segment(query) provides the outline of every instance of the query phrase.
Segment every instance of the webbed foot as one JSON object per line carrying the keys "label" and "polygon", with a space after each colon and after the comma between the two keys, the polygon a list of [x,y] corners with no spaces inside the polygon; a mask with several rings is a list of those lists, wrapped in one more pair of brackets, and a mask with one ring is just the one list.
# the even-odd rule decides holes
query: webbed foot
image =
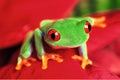
{"label": "webbed foot", "polygon": [[24,58],[18,57],[18,62],[15,68],[17,70],[19,70],[23,67],[21,66],[26,66],[27,67],[31,66],[31,63],[29,62],[35,62],[36,60],[36,59],[32,57],[26,58]]}
{"label": "webbed foot", "polygon": [[46,54],[38,58],[42,59],[42,69],[47,69],[47,64],[49,59],[55,60],[55,61],[59,62],[63,62],[63,60],[59,54]]}
{"label": "webbed foot", "polygon": [[92,18],[94,19],[94,23],[93,26],[104,28],[106,27],[106,24],[103,22],[106,20],[105,16],[104,16],[97,18]]}
{"label": "webbed foot", "polygon": [[87,65],[92,65],[92,61],[90,59],[86,59],[80,56],[76,55],[75,55],[71,57],[73,58],[71,59],[76,59],[82,61],[81,67],[84,69],[85,69]]}

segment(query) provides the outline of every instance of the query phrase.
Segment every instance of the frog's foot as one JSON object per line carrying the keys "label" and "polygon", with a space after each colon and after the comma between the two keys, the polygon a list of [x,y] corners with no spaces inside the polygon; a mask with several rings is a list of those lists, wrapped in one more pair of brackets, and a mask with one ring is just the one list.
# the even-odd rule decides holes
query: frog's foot
{"label": "frog's foot", "polygon": [[46,69],[47,68],[47,64],[49,59],[56,60],[58,62],[63,62],[63,60],[59,54],[46,54],[38,58],[42,59],[42,69]]}
{"label": "frog's foot", "polygon": [[27,58],[23,58],[19,57],[18,60],[18,62],[15,68],[16,70],[20,70],[21,69],[23,65],[27,67],[31,66],[31,63],[29,62],[35,62],[37,60],[35,58],[31,57]]}
{"label": "frog's foot", "polygon": [[104,22],[106,18],[104,17],[106,16],[103,16],[99,18],[92,18],[94,19],[94,23],[93,26],[104,28],[106,27],[106,24]]}
{"label": "frog's foot", "polygon": [[82,61],[81,67],[84,69],[85,69],[87,65],[92,65],[92,61],[88,59],[86,59],[80,56],[76,55],[72,56],[72,59],[77,59],[81,61]]}

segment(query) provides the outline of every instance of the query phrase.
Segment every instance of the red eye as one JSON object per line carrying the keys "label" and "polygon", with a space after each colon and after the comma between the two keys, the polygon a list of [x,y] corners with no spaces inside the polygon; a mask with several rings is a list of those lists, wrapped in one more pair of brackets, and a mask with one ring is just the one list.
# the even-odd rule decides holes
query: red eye
{"label": "red eye", "polygon": [[89,33],[90,32],[92,28],[91,24],[87,21],[85,24],[84,29],[86,33]]}
{"label": "red eye", "polygon": [[49,39],[54,41],[58,41],[60,39],[60,35],[57,31],[52,29],[52,30],[49,31],[48,34]]}

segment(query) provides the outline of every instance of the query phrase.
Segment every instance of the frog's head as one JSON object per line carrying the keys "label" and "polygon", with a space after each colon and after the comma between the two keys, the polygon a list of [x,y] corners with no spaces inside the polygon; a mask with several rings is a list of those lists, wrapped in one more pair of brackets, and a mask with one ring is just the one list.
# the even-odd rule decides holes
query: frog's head
{"label": "frog's head", "polygon": [[74,48],[72,47],[77,47],[84,43],[88,40],[89,36],[89,32],[91,31],[91,26],[89,22],[90,21],[85,20],[77,21],[79,20],[70,19],[67,19],[63,20],[52,21],[48,20],[44,21],[41,22],[41,26],[44,26],[40,29],[43,31],[44,35],[44,39],[46,42],[47,43],[51,46],[58,48],[61,47],[69,47]]}

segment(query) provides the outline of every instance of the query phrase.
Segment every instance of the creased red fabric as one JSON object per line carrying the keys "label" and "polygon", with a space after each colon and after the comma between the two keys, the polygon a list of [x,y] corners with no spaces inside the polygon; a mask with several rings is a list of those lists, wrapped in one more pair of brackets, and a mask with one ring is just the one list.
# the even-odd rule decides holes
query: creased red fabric
{"label": "creased red fabric", "polygon": [[[97,64],[96,63],[95,61],[99,60],[99,56],[95,56],[95,59],[94,59],[94,55],[92,58],[91,56],[91,60],[93,58],[93,62],[95,62],[93,66],[89,67],[85,70],[82,69],[80,65],[82,63],[76,60],[72,60],[71,57],[73,55],[78,52],[74,49],[67,49],[65,50],[60,50],[56,52],[63,56],[64,60],[64,62],[62,63],[57,63],[57,62],[52,60],[48,62],[48,68],[46,70],[42,70],[41,67],[41,61],[39,61],[32,63],[32,66],[27,68],[28,67],[24,67],[19,71],[15,71],[15,66],[17,58],[17,56],[19,52],[20,51],[15,52],[14,56],[12,57],[10,62],[9,63],[9,64],[4,67],[0,69],[0,78],[8,78],[15,79],[13,78],[25,79],[29,78],[30,79],[118,79],[118,77],[114,74],[110,73],[107,69],[104,68],[106,67],[103,67]],[[32,53],[35,54],[35,53],[36,52]],[[96,59],[98,60],[94,60]],[[6,71],[8,72],[5,72]]]}
{"label": "creased red fabric", "polygon": [[113,11],[105,13],[93,14],[92,17],[98,17],[105,16],[106,17],[106,21],[105,22],[107,26],[105,27],[107,28],[94,28],[90,36],[88,43],[88,49],[89,53],[94,53],[94,51],[96,51],[100,49],[105,47],[106,45],[110,44],[110,43],[118,38],[120,34],[120,27],[119,26],[120,22],[120,18],[119,20],[120,16],[120,10],[115,10],[117,11]]}
{"label": "creased red fabric", "polygon": [[29,31],[34,29],[39,26],[40,21],[44,19],[55,19],[62,18],[66,17],[71,10],[77,2],[77,0],[0,0],[0,38],[0,50],[1,48],[5,48],[11,46],[12,46],[21,42],[25,36],[25,34]]}

